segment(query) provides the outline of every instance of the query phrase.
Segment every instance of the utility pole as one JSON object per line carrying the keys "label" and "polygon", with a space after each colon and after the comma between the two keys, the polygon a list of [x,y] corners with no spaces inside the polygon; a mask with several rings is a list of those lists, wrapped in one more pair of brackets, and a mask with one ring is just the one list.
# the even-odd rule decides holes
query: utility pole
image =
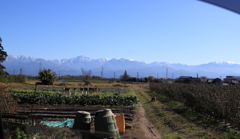
{"label": "utility pole", "polygon": [[172,80],[174,76],[174,73],[172,73]]}
{"label": "utility pole", "polygon": [[114,73],[114,80],[115,78],[115,71]]}
{"label": "utility pole", "polygon": [[40,64],[40,68],[39,66],[40,69],[38,70],[41,70],[41,61]]}
{"label": "utility pole", "polygon": [[168,68],[166,68],[166,79],[168,79]]}
{"label": "utility pole", "polygon": [[103,67],[102,65],[101,77],[103,78]]}
{"label": "utility pole", "polygon": [[139,75],[137,71],[137,78],[139,78]]}
{"label": "utility pole", "polygon": [[24,68],[20,68],[20,75],[22,75],[22,69]]}

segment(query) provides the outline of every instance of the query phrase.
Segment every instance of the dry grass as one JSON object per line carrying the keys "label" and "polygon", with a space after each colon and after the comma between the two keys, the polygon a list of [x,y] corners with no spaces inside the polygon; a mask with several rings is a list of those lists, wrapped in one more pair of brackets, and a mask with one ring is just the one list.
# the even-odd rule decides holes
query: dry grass
{"label": "dry grass", "polygon": [[177,138],[190,138],[192,139],[197,138],[195,139],[202,138],[229,138],[229,136],[225,134],[221,131],[216,131],[211,127],[207,127],[190,120],[175,112],[173,109],[176,109],[170,104],[162,103],[159,101],[153,102],[149,101],[151,100],[151,96],[155,96],[157,94],[152,94],[148,92],[146,88],[144,89],[138,88],[140,87],[135,87],[134,90],[136,94],[143,106],[146,111],[148,119],[150,120],[157,129],[159,133],[164,137],[162,138],[170,138],[168,139]]}
{"label": "dry grass", "polygon": [[7,86],[3,84],[0,84],[0,108],[2,109],[0,109],[2,113],[14,113],[16,111],[17,107],[18,103],[17,105],[17,100],[14,100],[13,98],[10,94],[6,93]]}

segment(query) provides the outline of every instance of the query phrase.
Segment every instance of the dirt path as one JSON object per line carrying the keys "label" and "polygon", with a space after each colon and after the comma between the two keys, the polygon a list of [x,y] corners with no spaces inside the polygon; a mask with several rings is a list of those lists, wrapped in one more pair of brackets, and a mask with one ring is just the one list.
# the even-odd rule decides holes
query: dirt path
{"label": "dirt path", "polygon": [[[144,108],[142,104],[139,102],[138,104],[139,106],[136,111],[133,117],[133,120],[132,124],[133,128],[129,131],[126,132],[126,135],[134,139],[161,139],[161,137],[159,133],[158,133],[156,129],[148,119]],[[133,93],[137,96],[135,93],[135,92]]]}
{"label": "dirt path", "polygon": [[141,128],[139,129],[142,131],[140,131],[142,135],[143,138],[150,139],[159,139],[161,138],[159,134],[156,130],[155,128],[148,119],[146,115],[145,109],[143,108],[141,104],[140,103],[140,107],[139,109],[134,116],[133,125],[135,127]]}

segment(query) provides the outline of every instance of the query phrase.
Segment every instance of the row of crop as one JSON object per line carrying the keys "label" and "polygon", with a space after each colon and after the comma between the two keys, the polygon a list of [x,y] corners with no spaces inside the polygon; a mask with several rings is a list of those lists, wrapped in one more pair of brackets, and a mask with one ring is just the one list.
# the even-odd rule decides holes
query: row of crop
{"label": "row of crop", "polygon": [[186,106],[186,107],[191,109],[199,113],[205,114],[206,115],[217,120],[225,120],[226,123],[230,123],[233,126],[239,126],[240,122],[240,113],[239,109],[240,103],[240,87],[238,86],[227,86],[217,85],[197,84],[151,84],[150,86],[150,90],[158,93],[167,97],[171,100],[177,101],[180,102]]}
{"label": "row of crop", "polygon": [[[94,90],[94,91],[98,92],[107,93],[105,92],[120,93],[127,93],[131,91],[128,89],[122,88],[90,88],[84,87],[82,88],[69,88],[70,91],[74,91],[78,92],[83,91],[90,91]],[[37,90],[40,91],[65,91],[66,88],[64,87],[37,87]],[[31,89],[34,90],[34,88]],[[98,91],[96,90],[98,89]]]}
{"label": "row of crop", "polygon": [[[39,91],[63,91],[66,89],[63,87],[37,87],[36,89]],[[31,89],[33,90],[36,88]]]}
{"label": "row of crop", "polygon": [[129,89],[121,88],[115,89],[117,88],[101,88],[100,91],[102,93],[112,92],[113,93],[127,93],[131,91]]}
{"label": "row of crop", "polygon": [[[18,90],[12,89],[14,90],[9,90],[7,91],[11,94],[21,94],[26,95],[30,94],[33,95],[35,91],[33,90]],[[37,95],[52,95],[47,91],[38,91],[37,89],[36,94]],[[59,94],[58,92],[57,94]]]}
{"label": "row of crop", "polygon": [[34,93],[30,92],[28,93],[12,93],[13,98],[19,100],[19,104],[37,104],[42,105],[40,104],[59,105],[84,105],[82,106],[89,105],[97,105],[124,106],[132,106],[138,103],[138,101],[136,97],[132,96],[113,96],[101,97],[98,95],[90,96],[86,95],[76,96],[75,95],[71,96],[66,96],[62,94],[58,93],[51,94],[46,92],[42,94],[38,93],[37,92],[34,98]]}

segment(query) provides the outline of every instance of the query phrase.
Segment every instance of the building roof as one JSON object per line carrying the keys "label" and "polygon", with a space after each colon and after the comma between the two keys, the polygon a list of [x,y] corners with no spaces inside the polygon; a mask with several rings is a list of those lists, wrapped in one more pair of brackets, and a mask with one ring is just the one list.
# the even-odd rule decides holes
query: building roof
{"label": "building roof", "polygon": [[190,76],[181,76],[178,78],[193,78]]}

